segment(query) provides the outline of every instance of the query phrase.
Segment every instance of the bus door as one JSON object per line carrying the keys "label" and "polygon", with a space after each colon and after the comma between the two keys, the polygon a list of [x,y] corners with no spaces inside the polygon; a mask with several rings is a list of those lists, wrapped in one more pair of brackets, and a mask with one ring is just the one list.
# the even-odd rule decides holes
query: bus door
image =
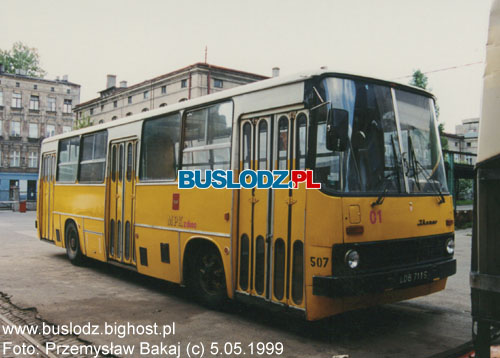
{"label": "bus door", "polygon": [[[265,298],[269,297],[268,275],[269,245],[269,227],[271,189],[240,189],[239,223],[239,262],[238,291]],[[271,161],[270,155],[271,137],[271,117],[247,119],[241,122],[240,131],[240,172],[245,169],[260,170],[269,170]]]}
{"label": "bus door", "polygon": [[55,153],[50,153],[48,154],[44,154],[42,158],[42,165],[39,191],[40,189],[39,197],[41,200],[40,206],[42,214],[40,218],[40,227],[41,237],[48,240],[54,241],[53,230],[53,217],[52,213],[53,209],[53,197],[55,177]]}
{"label": "bus door", "polygon": [[[303,296],[304,282],[303,278],[304,252],[305,189],[303,184],[299,189],[271,189],[240,190],[239,243],[239,258],[238,291],[265,298],[274,302],[301,308],[304,307]],[[294,111],[263,118],[245,120],[241,122],[240,133],[240,169],[269,169],[282,170],[305,169],[305,155],[307,132],[307,113]]]}
{"label": "bus door", "polygon": [[110,155],[109,196],[109,202],[108,235],[107,245],[108,249],[108,258],[125,264],[136,265],[134,222],[136,165],[137,140],[126,140],[128,141],[112,142],[111,145]]}

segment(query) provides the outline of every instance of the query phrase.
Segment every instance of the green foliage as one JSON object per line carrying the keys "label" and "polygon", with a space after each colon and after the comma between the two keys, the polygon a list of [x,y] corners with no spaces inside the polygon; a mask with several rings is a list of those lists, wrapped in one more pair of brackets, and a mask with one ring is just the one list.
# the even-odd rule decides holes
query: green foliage
{"label": "green foliage", "polygon": [[28,76],[43,78],[47,73],[41,68],[39,63],[40,61],[38,51],[36,48],[31,48],[21,42],[15,42],[13,45],[11,50],[0,50],[0,61],[4,66],[4,71],[7,73],[15,74],[16,70],[24,70]]}
{"label": "green foliage", "polygon": [[415,69],[412,75],[412,78],[409,83],[414,86],[424,89],[424,90],[427,89],[428,81],[428,79],[426,75],[419,70],[421,69],[417,69],[416,71]]}
{"label": "green foliage", "polygon": [[448,150],[449,148],[448,143],[448,139],[443,135],[444,129],[444,124],[439,122],[438,129],[440,137],[441,144],[442,150]]}
{"label": "green foliage", "polygon": [[90,116],[86,115],[88,116],[83,116],[75,121],[74,128],[75,130],[78,129],[89,127],[93,125],[93,123],[90,118]]}

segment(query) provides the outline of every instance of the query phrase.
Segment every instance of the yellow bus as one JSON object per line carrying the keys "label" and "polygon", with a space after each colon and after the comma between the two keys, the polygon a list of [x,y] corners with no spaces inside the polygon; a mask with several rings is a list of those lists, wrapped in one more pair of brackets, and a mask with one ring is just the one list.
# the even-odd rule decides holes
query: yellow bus
{"label": "yellow bus", "polygon": [[[90,258],[134,270],[142,274],[188,286],[205,305],[218,306],[229,297],[281,308],[314,320],[370,305],[394,302],[432,293],[445,288],[447,277],[455,273],[454,246],[454,216],[451,197],[448,193],[432,95],[417,88],[371,78],[322,70],[266,80],[43,140],[38,196],[37,228],[40,239],[66,249],[69,259],[77,265]],[[223,169],[233,171],[235,177],[244,169],[312,170],[322,189],[190,189],[179,189],[176,176],[179,169]]]}

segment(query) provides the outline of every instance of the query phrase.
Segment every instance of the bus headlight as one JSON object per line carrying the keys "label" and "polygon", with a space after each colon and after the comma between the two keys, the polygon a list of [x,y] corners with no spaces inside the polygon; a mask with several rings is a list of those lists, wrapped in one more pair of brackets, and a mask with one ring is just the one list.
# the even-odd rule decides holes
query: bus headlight
{"label": "bus headlight", "polygon": [[448,238],[446,242],[446,250],[449,255],[452,255],[454,253],[455,249],[455,245],[454,238]]}
{"label": "bus headlight", "polygon": [[358,252],[354,250],[350,250],[346,253],[345,257],[345,261],[348,267],[352,269],[355,269],[359,264],[359,260],[360,260]]}

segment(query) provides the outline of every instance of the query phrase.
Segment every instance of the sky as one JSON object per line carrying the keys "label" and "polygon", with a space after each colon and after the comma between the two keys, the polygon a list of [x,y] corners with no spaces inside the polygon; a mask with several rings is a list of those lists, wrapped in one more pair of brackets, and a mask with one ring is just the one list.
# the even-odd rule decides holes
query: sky
{"label": "sky", "polygon": [[365,75],[407,83],[414,69],[428,72],[429,86],[437,98],[440,109],[440,122],[444,122],[446,131],[453,133],[460,120],[479,116],[490,0],[257,0],[247,1],[233,0],[191,1],[151,0],[134,1],[128,0],[56,0],[52,1],[2,0],[0,15],[0,49],[10,49],[15,41],[21,41],[31,47],[37,48],[48,79],[68,75],[70,81],[81,85],[81,102],[97,97],[97,92],[105,88],[107,74],[117,74],[117,82],[125,80],[131,85],[203,60],[208,47],[208,63],[269,76],[273,67],[280,67],[282,76],[327,65],[330,70]]}

